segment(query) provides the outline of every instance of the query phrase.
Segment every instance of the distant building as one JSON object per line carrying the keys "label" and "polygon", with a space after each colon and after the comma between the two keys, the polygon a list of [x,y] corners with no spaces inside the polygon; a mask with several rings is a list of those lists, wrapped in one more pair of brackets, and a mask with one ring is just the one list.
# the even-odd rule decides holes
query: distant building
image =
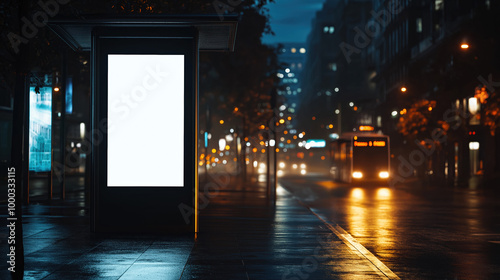
{"label": "distant building", "polygon": [[[373,0],[372,22],[379,22],[380,31],[373,33],[368,60],[375,70],[372,80],[376,85],[376,96],[380,102],[374,116],[381,119],[384,125],[383,130],[393,136],[391,144],[402,147],[406,146],[396,127],[400,117],[418,100],[426,100],[436,102],[436,107],[431,121],[441,121],[446,118],[446,110],[452,110],[458,114],[468,114],[468,99],[474,97],[475,87],[484,85],[485,77],[492,75],[497,78],[500,73],[499,64],[500,56],[498,50],[500,44],[499,25],[500,5],[499,1],[482,0],[460,1],[428,0],[414,1]],[[483,127],[476,127],[467,122],[459,129],[449,130],[449,139],[456,139],[443,145],[440,157],[435,154],[429,157],[426,163],[418,166],[418,172],[451,178],[463,177],[480,172],[490,173],[495,165],[495,150],[497,171],[500,146],[493,141]],[[493,152],[488,157],[481,147]],[[470,147],[479,147],[479,151],[469,151]],[[481,172],[477,166],[485,166]]]}
{"label": "distant building", "polygon": [[307,51],[305,43],[279,43],[278,60],[283,66],[278,73],[281,82],[280,85],[280,90],[278,91],[278,95],[282,96],[285,101],[285,106],[290,109],[289,112],[293,114],[300,104],[303,96],[300,80],[304,67]]}
{"label": "distant building", "polygon": [[[356,117],[362,110],[363,106],[370,106],[373,102],[375,86],[371,82],[369,78],[370,72],[366,57],[370,49],[363,46],[360,51],[347,56],[343,46],[348,45],[355,45],[356,29],[363,28],[369,17],[371,6],[371,0],[347,1],[327,0],[312,22],[312,28],[307,40],[308,53],[303,76],[301,81],[305,99],[300,109],[301,126],[309,129],[311,136],[326,139],[330,133],[341,133],[345,131],[351,131],[356,128],[358,121]],[[365,122],[372,123],[371,119]]]}

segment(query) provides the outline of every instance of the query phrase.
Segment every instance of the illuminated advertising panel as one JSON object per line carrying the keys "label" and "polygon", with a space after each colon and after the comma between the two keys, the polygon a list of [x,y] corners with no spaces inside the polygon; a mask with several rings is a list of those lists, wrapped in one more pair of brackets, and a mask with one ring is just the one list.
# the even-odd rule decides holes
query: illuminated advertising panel
{"label": "illuminated advertising panel", "polygon": [[73,82],[72,78],[67,78],[66,89],[66,101],[65,99],[66,107],[66,113],[68,114],[72,114],[73,110]]}
{"label": "illuminated advertising panel", "polygon": [[307,140],[305,145],[306,149],[313,148],[322,148],[326,147],[326,141],[322,139],[310,139],[308,140]]}
{"label": "illuminated advertising panel", "polygon": [[51,112],[52,106],[52,87],[39,87],[39,93],[35,93],[35,87],[30,87],[29,100],[30,98],[29,123],[29,170],[37,172],[49,172],[51,169],[51,142],[52,116]]}
{"label": "illuminated advertising panel", "polygon": [[184,187],[184,73],[184,55],[128,54],[108,54],[108,94],[107,98],[108,128],[107,155],[107,187]]}

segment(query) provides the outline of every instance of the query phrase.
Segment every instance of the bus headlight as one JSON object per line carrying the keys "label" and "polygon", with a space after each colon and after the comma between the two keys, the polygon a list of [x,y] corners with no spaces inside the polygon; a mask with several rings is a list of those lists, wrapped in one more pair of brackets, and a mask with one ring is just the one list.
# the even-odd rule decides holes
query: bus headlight
{"label": "bus headlight", "polygon": [[357,171],[352,173],[352,177],[358,179],[362,178],[363,176],[362,172]]}
{"label": "bus headlight", "polygon": [[379,177],[383,179],[389,178],[389,173],[386,171],[381,171],[383,172],[379,172]]}

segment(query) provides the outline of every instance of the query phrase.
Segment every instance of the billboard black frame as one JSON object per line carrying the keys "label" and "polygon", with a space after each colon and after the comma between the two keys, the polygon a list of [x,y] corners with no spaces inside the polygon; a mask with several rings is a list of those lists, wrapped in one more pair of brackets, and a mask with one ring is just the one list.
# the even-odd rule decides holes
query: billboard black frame
{"label": "billboard black frame", "polygon": [[[92,32],[92,91],[91,95],[92,113],[92,145],[91,160],[92,164],[91,177],[91,232],[98,232],[195,232],[195,215],[186,221],[183,213],[179,209],[179,205],[196,208],[196,151],[197,135],[196,130],[198,97],[197,93],[198,53],[198,30],[193,27],[185,27],[130,27],[126,28],[112,27],[96,27]],[[108,54],[183,54],[185,59],[184,68],[184,148],[184,187],[107,187],[107,94]],[[97,133],[102,132],[102,138],[98,139]]]}

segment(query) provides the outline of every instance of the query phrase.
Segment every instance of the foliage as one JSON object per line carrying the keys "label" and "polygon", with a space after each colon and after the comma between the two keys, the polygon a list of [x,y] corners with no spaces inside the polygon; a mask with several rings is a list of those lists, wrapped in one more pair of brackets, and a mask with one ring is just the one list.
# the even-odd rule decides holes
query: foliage
{"label": "foliage", "polygon": [[427,133],[429,129],[430,119],[433,110],[428,108],[435,108],[435,101],[429,101],[424,99],[418,101],[411,105],[410,109],[405,109],[400,113],[402,114],[397,125],[398,131],[404,136],[410,138],[415,138],[419,135],[423,133]]}
{"label": "foliage", "polygon": [[484,125],[490,130],[490,134],[494,137],[496,130],[500,128],[500,94],[497,93],[499,92],[495,92],[491,94],[490,94],[489,98],[486,100],[486,104],[484,106]]}
{"label": "foliage", "polygon": [[436,101],[430,101],[425,99],[421,99],[412,104],[409,109],[404,109],[400,112],[401,116],[397,125],[398,131],[406,138],[412,141],[426,138],[431,139],[433,130],[438,128],[442,130],[443,133],[447,134],[450,128],[450,124],[442,120],[437,119],[433,116],[436,109]]}
{"label": "foliage", "polygon": [[262,35],[270,32],[266,10],[260,9],[256,6],[242,6],[237,8],[241,16],[238,26],[238,32],[236,40],[235,51],[230,53],[202,53],[200,57],[200,94],[203,102],[208,102],[208,98],[214,100],[210,106],[222,118],[230,120],[235,118],[243,120],[242,127],[245,135],[250,135],[258,130],[259,126],[263,124],[267,125],[272,113],[270,105],[270,96],[277,82],[276,73],[278,66],[275,48],[262,44],[261,39]]}

